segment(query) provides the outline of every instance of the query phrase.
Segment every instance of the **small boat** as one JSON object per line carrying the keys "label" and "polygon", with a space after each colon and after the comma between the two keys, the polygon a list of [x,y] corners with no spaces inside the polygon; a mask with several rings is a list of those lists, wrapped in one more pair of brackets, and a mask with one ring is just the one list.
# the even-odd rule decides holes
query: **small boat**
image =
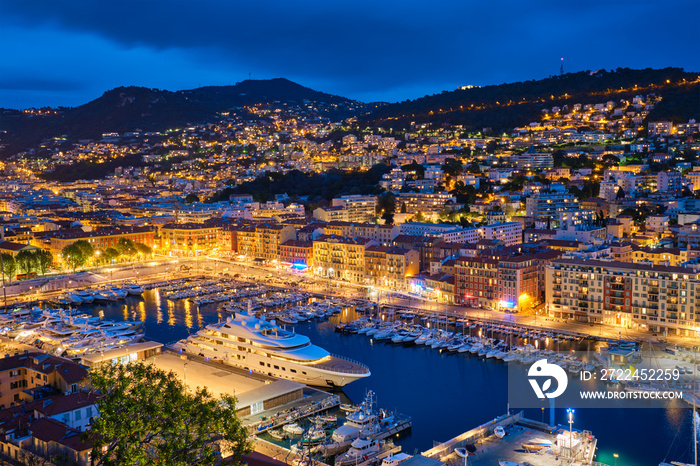
{"label": "small boat", "polygon": [[395,466],[402,462],[408,460],[413,456],[406,453],[398,453],[389,456],[383,459],[381,466]]}
{"label": "small boat", "polygon": [[554,444],[550,441],[545,439],[534,439],[525,443],[521,443],[521,446],[527,451],[539,451],[547,448],[551,448]]}
{"label": "small boat", "polygon": [[291,424],[287,424],[282,427],[283,431],[286,432],[291,435],[302,435],[304,431],[304,430],[299,424],[295,423],[289,423]]}
{"label": "small boat", "polygon": [[457,447],[459,448],[455,448],[454,452],[460,457],[463,458],[467,458],[469,454],[468,450],[466,448],[462,447]]}
{"label": "small boat", "polygon": [[271,435],[270,436],[278,440],[284,440],[288,438],[288,437],[287,433],[281,430],[270,430],[267,432]]}
{"label": "small boat", "polygon": [[505,460],[498,460],[499,466],[521,466],[521,463]]}
{"label": "small boat", "polygon": [[505,429],[501,426],[497,426],[494,430],[494,434],[499,438],[503,438],[506,434]]}
{"label": "small boat", "polygon": [[350,404],[340,404],[340,409],[348,413],[355,412],[359,409],[357,406]]}

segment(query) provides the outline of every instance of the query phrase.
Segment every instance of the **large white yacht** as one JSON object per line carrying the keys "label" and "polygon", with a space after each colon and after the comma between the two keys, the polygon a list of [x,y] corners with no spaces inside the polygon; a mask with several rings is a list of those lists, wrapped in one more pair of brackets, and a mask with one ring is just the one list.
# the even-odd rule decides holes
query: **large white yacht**
{"label": "large white yacht", "polygon": [[174,348],[263,374],[316,386],[341,387],[353,381],[370,375],[369,369],[363,364],[331,354],[318,346],[311,344],[308,337],[284,330],[277,326],[274,320],[268,321],[247,311],[240,311],[222,323],[209,325],[195,334],[175,344]]}

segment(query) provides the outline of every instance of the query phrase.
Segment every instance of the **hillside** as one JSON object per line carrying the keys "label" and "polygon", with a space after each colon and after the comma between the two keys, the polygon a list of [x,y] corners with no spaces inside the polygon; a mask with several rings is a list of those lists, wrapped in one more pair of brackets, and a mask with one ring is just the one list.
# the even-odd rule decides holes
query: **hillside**
{"label": "hillside", "polygon": [[445,123],[465,125],[468,129],[481,130],[488,127],[498,132],[539,120],[542,109],[576,103],[596,103],[611,100],[630,99],[636,95],[654,93],[665,98],[648,117],[655,119],[672,118],[678,122],[700,117],[700,79],[697,73],[690,73],[678,68],[667,68],[659,70],[647,69],[642,70],[620,69],[613,71],[604,71],[571,73],[544,79],[452,91],[385,106],[362,118],[368,123],[381,126],[389,125],[395,128],[409,128],[411,122],[440,124]]}
{"label": "hillside", "polygon": [[352,102],[348,99],[319,92],[281,78],[269,80],[249,80],[230,86],[206,87],[175,92],[139,87],[119,87],[106,92],[100,97],[79,107],[58,109],[56,113],[41,115],[0,108],[0,130],[7,131],[0,142],[5,145],[0,151],[0,158],[40,145],[43,140],[64,136],[69,143],[82,139],[99,138],[102,133],[132,131],[136,129],[159,131],[191,124],[212,121],[216,118],[216,113],[234,107],[253,104],[279,102],[293,104],[309,101],[331,105]]}

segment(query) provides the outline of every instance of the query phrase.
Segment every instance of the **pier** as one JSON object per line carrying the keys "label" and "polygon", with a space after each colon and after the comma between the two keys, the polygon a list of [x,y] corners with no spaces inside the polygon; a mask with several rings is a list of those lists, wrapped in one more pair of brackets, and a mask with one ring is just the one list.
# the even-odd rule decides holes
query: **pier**
{"label": "pier", "polygon": [[[499,461],[509,461],[519,464],[529,463],[534,466],[582,465],[596,465],[594,460],[598,440],[588,431],[573,431],[573,435],[569,437],[569,430],[562,427],[554,427],[523,417],[523,411],[513,414],[505,414],[469,430],[422,453],[422,456],[441,461],[449,465],[459,466],[467,463],[467,459],[458,456],[454,449],[463,448],[469,449],[468,464],[472,466],[483,466],[499,464]],[[500,439],[494,432],[497,426],[504,427],[506,435]],[[548,443],[547,447],[530,448],[529,444]]]}

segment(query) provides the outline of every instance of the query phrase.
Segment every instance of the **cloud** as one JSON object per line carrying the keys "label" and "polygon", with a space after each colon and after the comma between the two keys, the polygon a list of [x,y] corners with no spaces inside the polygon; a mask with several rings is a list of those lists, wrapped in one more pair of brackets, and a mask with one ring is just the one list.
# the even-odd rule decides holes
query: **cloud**
{"label": "cloud", "polygon": [[[488,84],[540,78],[557,72],[562,55],[568,71],[619,67],[683,66],[689,69],[700,69],[700,59],[694,50],[693,23],[699,8],[696,0],[670,0],[662,6],[656,0],[567,2],[544,0],[530,2],[473,0],[427,2],[405,1],[372,2],[368,0],[327,2],[313,1],[302,2],[241,0],[234,2],[227,0],[71,1],[37,0],[30,2],[0,2],[0,30],[10,28],[22,36],[51,34],[54,42],[44,42],[44,49],[6,38],[19,53],[26,52],[39,61],[65,58],[46,72],[69,76],[71,70],[87,77],[97,88],[125,84],[141,84],[173,90],[212,84],[229,84],[245,79],[250,71],[253,78],[285,77],[320,90],[354,97],[385,96],[384,100],[401,100],[466,84]],[[31,67],[37,68],[11,53],[9,63],[14,59]],[[668,16],[667,11],[682,11],[689,14]],[[116,78],[129,81],[115,83]]]}

